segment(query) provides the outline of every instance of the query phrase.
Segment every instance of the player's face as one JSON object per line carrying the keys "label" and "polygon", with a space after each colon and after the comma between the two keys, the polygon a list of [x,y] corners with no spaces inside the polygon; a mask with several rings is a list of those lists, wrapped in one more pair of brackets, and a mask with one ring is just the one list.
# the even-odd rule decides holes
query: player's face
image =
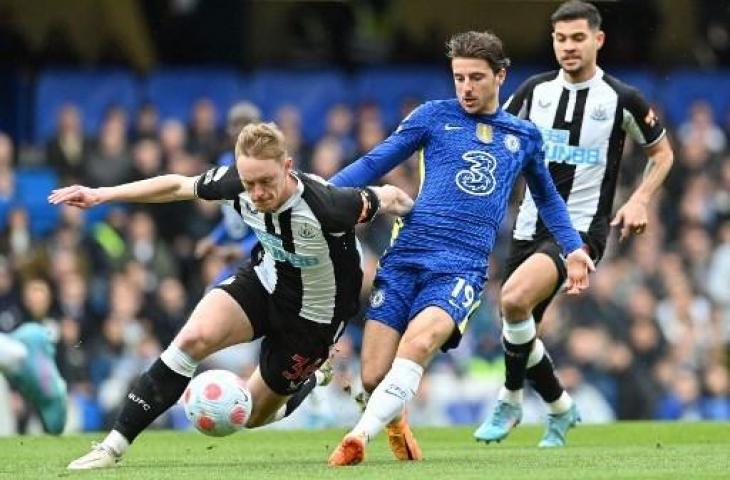
{"label": "player's face", "polygon": [[284,160],[268,159],[262,159],[241,155],[237,161],[238,170],[243,184],[257,210],[266,213],[274,212],[288,199],[289,193],[288,182],[292,164],[291,157]]}
{"label": "player's face", "polygon": [[580,77],[582,73],[592,74],[596,64],[598,50],[602,47],[605,36],[603,31],[590,29],[587,19],[576,19],[574,20],[556,22],[553,28],[553,45],[556,58],[561,67],[572,76]]}
{"label": "player's face", "polygon": [[452,70],[456,93],[459,103],[468,114],[477,114],[492,113],[497,109],[499,87],[502,83],[506,73],[504,69],[495,74],[486,60],[475,58],[456,57],[452,59]]}

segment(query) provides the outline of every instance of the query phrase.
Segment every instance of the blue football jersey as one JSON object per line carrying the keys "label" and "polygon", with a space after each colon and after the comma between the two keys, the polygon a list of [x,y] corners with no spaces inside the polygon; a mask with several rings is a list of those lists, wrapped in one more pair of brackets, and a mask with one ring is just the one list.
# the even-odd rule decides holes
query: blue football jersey
{"label": "blue football jersey", "polygon": [[386,254],[390,263],[422,266],[437,272],[487,271],[488,256],[493,247],[499,227],[508,208],[508,201],[517,176],[523,172],[545,223],[566,253],[582,246],[581,239],[572,227],[563,201],[558,194],[545,166],[541,135],[534,125],[499,109],[494,114],[472,115],[464,111],[457,99],[426,102],[411,113],[391,136],[367,154],[337,174],[331,181],[339,186],[364,186],[376,180],[418,150],[421,162],[421,187],[413,209],[401,222],[398,237]]}

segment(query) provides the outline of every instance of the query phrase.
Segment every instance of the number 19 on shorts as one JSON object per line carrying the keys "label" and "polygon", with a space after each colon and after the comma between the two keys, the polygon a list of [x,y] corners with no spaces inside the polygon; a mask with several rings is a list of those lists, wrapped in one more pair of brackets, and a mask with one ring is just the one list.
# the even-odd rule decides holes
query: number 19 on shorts
{"label": "number 19 on shorts", "polygon": [[454,307],[468,309],[475,302],[475,290],[463,277],[457,277],[456,281],[451,293],[449,301]]}

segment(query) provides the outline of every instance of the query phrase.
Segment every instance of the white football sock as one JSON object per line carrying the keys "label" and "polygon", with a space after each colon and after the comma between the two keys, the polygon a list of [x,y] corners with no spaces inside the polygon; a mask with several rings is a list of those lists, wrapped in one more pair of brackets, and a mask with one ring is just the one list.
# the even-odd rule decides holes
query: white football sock
{"label": "white football sock", "polygon": [[532,315],[525,320],[515,323],[510,323],[506,321],[503,321],[503,337],[510,343],[516,345],[526,344],[533,340],[536,336],[536,325]]}
{"label": "white football sock", "polygon": [[527,362],[526,368],[528,369],[535,366],[541,361],[544,356],[546,352],[543,342],[538,338],[537,338],[534,343]]}
{"label": "white football sock", "polygon": [[21,342],[7,334],[0,333],[0,371],[11,374],[15,373],[22,367],[23,363],[27,357],[28,353],[27,347]]}
{"label": "white football sock", "polygon": [[514,405],[521,405],[523,401],[523,389],[515,390],[516,391],[509,390],[504,386],[502,386],[498,394],[498,400],[504,402]]}
{"label": "white football sock", "polygon": [[396,358],[390,370],[371,395],[366,408],[360,420],[350,433],[354,435],[364,435],[368,442],[375,437],[379,431],[383,429],[385,425],[402,412],[404,406],[417,392],[423,373],[423,367],[413,361],[403,358]]}
{"label": "white football sock", "polygon": [[547,404],[548,409],[551,414],[560,414],[565,412],[572,407],[573,403],[572,397],[564,390],[562,394],[558,399],[553,402]]}
{"label": "white football sock", "polygon": [[124,454],[129,447],[129,442],[121,433],[116,430],[111,430],[107,436],[102,443],[106,446],[109,447],[120,456]]}
{"label": "white football sock", "polygon": [[171,343],[161,355],[160,358],[171,370],[180,375],[187,377],[192,378],[199,362],[197,362],[173,343]]}

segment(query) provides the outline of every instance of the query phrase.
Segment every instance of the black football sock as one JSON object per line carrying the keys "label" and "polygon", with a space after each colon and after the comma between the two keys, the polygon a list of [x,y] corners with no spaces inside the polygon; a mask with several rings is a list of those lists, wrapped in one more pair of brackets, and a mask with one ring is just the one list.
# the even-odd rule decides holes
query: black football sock
{"label": "black football sock", "polygon": [[159,358],[147,371],[142,374],[127,395],[123,407],[114,424],[113,429],[121,433],[130,443],[159,416],[177,402],[191,379],[173,371]]}
{"label": "black football sock", "polygon": [[532,387],[546,403],[551,403],[559,399],[564,390],[561,385],[554,371],[554,367],[549,356],[546,352],[540,361],[535,365],[527,369],[526,376]]}
{"label": "black football sock", "polygon": [[523,388],[526,372],[527,361],[534,342],[534,338],[527,343],[521,344],[515,344],[508,342],[503,336],[502,340],[505,356],[505,366],[506,370],[505,381],[505,388],[512,391],[519,390]]}
{"label": "black football sock", "polygon": [[317,379],[315,374],[311,374],[302,384],[300,388],[287,400],[284,416],[288,416],[295,411],[309,394],[317,385]]}

